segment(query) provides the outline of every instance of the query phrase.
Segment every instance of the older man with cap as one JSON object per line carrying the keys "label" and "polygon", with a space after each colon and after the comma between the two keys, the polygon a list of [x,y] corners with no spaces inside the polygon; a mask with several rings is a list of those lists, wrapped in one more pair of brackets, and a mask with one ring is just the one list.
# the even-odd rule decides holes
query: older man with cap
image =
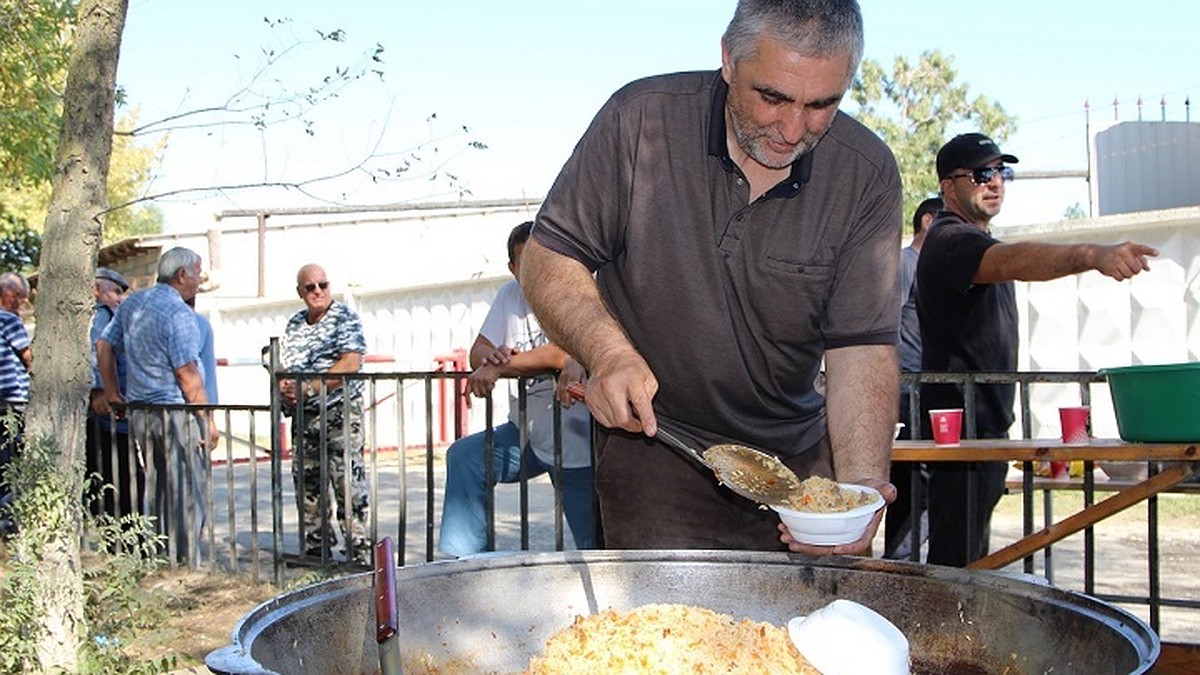
{"label": "older man with cap", "polygon": [[[90,334],[92,365],[92,386],[87,419],[86,442],[86,471],[92,482],[89,486],[87,505],[93,515],[104,514],[116,518],[140,511],[140,503],[144,487],[144,472],[130,452],[127,421],[123,417],[119,418],[97,412],[104,409],[104,388],[96,358],[96,343],[106,327],[112,320],[130,285],[121,273],[108,267],[98,267],[94,275],[93,294],[95,299],[94,316]],[[124,353],[116,357],[118,385],[123,396],[126,390],[126,367]]]}
{"label": "older man with cap", "polygon": [[[938,372],[1016,371],[1017,367],[1018,321],[1014,281],[1043,281],[1094,270],[1120,281],[1149,269],[1146,257],[1158,254],[1153,248],[1129,242],[1113,245],[1081,244],[1058,245],[1034,242],[1003,243],[992,236],[989,225],[1001,209],[1017,157],[1003,152],[992,139],[978,132],[955,136],[939,150],[935,163],[945,207],[935,219],[925,239],[917,266],[917,305],[922,341],[922,370]],[[929,468],[929,563],[963,566],[987,554],[990,515],[1004,488],[1005,462],[934,463]],[[977,438],[1005,438],[1013,421],[1014,388],[1012,384],[977,385],[973,422]],[[928,410],[965,407],[962,387],[951,384],[924,384],[921,393],[923,438],[931,437]]]}

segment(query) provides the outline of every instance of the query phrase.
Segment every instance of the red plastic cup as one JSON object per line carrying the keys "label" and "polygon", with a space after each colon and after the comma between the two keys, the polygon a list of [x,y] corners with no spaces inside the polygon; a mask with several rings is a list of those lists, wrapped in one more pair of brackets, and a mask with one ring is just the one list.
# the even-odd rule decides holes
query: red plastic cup
{"label": "red plastic cup", "polygon": [[934,443],[938,446],[954,446],[959,445],[961,439],[962,419],[963,409],[942,409],[930,411]]}
{"label": "red plastic cup", "polygon": [[1050,461],[1050,478],[1057,480],[1064,480],[1069,478],[1070,474],[1070,463],[1067,461]]}
{"label": "red plastic cup", "polygon": [[[1089,406],[1060,407],[1061,440],[1065,444],[1085,444],[1089,442],[1090,436],[1088,428],[1089,424],[1090,410]],[[1070,472],[1070,463],[1066,461],[1050,461],[1051,478],[1061,480],[1069,478]]]}
{"label": "red plastic cup", "polygon": [[1075,406],[1073,407],[1059,407],[1061,428],[1061,441],[1066,444],[1085,444],[1089,442],[1089,428],[1090,406]]}

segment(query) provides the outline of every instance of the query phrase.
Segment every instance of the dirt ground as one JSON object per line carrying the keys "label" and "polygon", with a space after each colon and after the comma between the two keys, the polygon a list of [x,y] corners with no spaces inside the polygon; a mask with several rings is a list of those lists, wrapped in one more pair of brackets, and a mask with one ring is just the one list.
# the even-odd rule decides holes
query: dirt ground
{"label": "dirt ground", "polygon": [[267,583],[254,584],[246,577],[180,569],[164,571],[146,580],[146,586],[168,595],[168,622],[158,629],[143,634],[137,646],[139,653],[146,657],[155,659],[174,655],[178,673],[210,673],[204,665],[204,658],[211,651],[229,644],[232,629],[243,616],[256,606],[280,593],[278,589]]}

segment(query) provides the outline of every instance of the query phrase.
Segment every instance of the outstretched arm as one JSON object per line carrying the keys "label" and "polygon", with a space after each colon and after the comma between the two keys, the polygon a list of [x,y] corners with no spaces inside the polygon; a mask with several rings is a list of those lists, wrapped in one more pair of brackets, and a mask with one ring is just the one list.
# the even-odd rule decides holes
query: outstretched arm
{"label": "outstretched arm", "polygon": [[651,403],[658,387],[657,381],[646,362],[633,346],[628,337],[604,304],[592,275],[583,264],[550,250],[531,238],[526,245],[522,259],[521,286],[528,301],[554,342],[576,357],[590,372],[586,394],[588,406],[596,420],[607,426],[654,435],[657,426]]}
{"label": "outstretched arm", "polygon": [[1010,281],[1046,281],[1091,270],[1095,270],[1116,280],[1125,280],[1149,268],[1147,257],[1158,256],[1158,251],[1151,247],[1127,241],[1118,245],[1074,244],[1063,245],[1033,242],[1000,243],[987,248],[973,280],[977,285]]}

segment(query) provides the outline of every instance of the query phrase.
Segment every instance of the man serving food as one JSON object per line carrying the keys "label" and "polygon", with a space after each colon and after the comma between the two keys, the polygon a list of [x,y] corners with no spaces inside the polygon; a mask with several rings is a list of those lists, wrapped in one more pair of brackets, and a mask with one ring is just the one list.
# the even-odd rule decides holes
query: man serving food
{"label": "man serving food", "polygon": [[[772,452],[801,477],[815,475],[875,487],[891,502],[895,490],[887,481],[899,383],[896,357],[901,187],[894,157],[878,137],[837,108],[862,58],[862,19],[854,0],[741,0],[722,40],[722,69],[660,76],[634,82],[614,94],[592,122],[543,203],[523,259],[522,288],[551,338],[588,367],[587,404],[598,422],[596,480],[606,547],[612,548],[788,549],[813,554],[864,552],[879,525],[880,512],[857,542],[835,546],[810,546],[793,541],[774,513],[719,486],[712,476],[654,438],[660,425],[698,448],[737,442]],[[827,389],[816,387],[823,363]]]}

